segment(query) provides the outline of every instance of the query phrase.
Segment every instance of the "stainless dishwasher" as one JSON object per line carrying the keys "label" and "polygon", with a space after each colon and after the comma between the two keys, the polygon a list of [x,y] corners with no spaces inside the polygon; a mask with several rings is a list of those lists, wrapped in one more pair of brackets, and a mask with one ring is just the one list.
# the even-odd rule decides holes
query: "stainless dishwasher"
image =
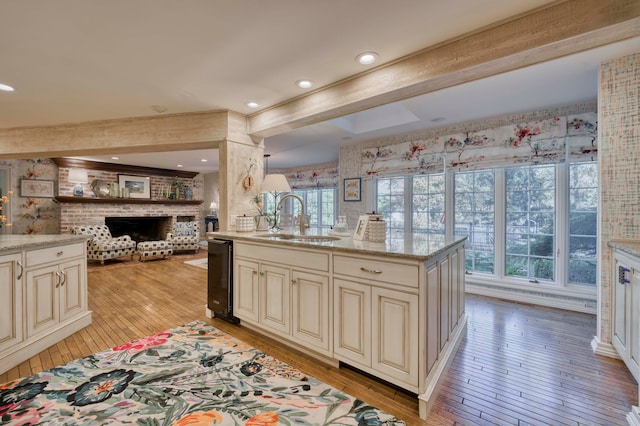
{"label": "stainless dishwasher", "polygon": [[229,240],[216,239],[212,239],[208,241],[208,288],[207,303],[209,310],[214,313],[214,317],[219,318],[237,325],[241,321],[233,315],[233,242]]}

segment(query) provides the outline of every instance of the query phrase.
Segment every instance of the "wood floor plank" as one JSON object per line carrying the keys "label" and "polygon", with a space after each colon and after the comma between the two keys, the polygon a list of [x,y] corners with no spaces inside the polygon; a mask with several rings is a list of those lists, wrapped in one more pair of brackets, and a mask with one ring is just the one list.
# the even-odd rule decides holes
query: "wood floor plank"
{"label": "wood floor plank", "polygon": [[64,362],[196,320],[204,321],[337,388],[405,420],[408,425],[442,426],[447,425],[554,425],[624,425],[626,415],[638,401],[638,385],[622,361],[594,355],[590,343],[596,332],[596,316],[468,295],[465,308],[469,318],[467,330],[449,370],[442,380],[428,420],[419,420],[416,396],[348,368],[337,368],[316,361],[303,352],[286,346],[243,327],[205,316],[206,292],[206,270],[183,264],[184,260],[206,256],[201,253],[195,256],[175,256],[171,259],[144,262],[115,262],[104,267],[89,266],[89,307],[93,314],[93,324],[1,375],[0,383],[56,366]]}

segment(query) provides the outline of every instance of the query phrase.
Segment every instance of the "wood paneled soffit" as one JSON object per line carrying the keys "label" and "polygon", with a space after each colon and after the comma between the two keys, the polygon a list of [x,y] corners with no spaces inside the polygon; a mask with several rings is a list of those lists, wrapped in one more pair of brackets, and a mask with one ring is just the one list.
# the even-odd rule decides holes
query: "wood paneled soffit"
{"label": "wood paneled soffit", "polygon": [[59,167],[74,168],[80,168],[92,170],[99,170],[125,174],[148,176],[153,176],[176,177],[192,179],[200,173],[181,170],[164,169],[111,163],[101,162],[71,158],[53,158],[53,162]]}
{"label": "wood paneled soffit", "polygon": [[354,77],[350,78],[252,115],[248,119],[248,133],[255,137],[266,137],[374,107],[505,72],[634,37],[640,36],[640,2],[636,0],[568,0],[552,4],[421,51]]}
{"label": "wood paneled soffit", "polygon": [[243,121],[237,114],[227,111],[204,112],[118,119],[49,126],[0,129],[0,158],[19,158],[58,157],[78,155],[107,154],[146,152],[161,152],[183,150],[217,148],[218,144],[228,139],[230,130],[237,134],[238,120]]}

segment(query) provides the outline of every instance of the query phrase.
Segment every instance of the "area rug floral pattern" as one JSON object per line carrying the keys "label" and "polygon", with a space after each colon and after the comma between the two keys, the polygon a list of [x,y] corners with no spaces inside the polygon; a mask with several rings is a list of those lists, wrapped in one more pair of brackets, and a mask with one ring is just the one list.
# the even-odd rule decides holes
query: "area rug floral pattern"
{"label": "area rug floral pattern", "polygon": [[87,425],[122,424],[153,425],[298,425],[403,425],[402,421],[315,379],[225,333],[200,321],[191,323],[76,360],[43,372],[0,385],[0,423],[14,425],[44,424]]}

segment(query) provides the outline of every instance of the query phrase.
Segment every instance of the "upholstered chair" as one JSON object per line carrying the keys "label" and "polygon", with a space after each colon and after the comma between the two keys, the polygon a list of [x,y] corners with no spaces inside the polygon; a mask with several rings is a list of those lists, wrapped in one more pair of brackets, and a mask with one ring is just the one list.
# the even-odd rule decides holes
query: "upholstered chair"
{"label": "upholstered chair", "polygon": [[199,223],[196,221],[188,221],[186,222],[175,222],[170,233],[168,233],[166,239],[173,243],[173,252],[180,251],[187,251],[192,250],[196,253],[200,247],[200,242]]}
{"label": "upholstered chair", "polygon": [[87,258],[90,260],[99,260],[102,265],[104,265],[105,260],[126,256],[130,256],[133,261],[133,256],[136,251],[136,241],[132,240],[130,236],[126,235],[114,238],[111,233],[107,225],[88,225],[86,226],[74,226],[71,230],[71,234],[83,235],[87,235],[91,237],[87,242]]}

